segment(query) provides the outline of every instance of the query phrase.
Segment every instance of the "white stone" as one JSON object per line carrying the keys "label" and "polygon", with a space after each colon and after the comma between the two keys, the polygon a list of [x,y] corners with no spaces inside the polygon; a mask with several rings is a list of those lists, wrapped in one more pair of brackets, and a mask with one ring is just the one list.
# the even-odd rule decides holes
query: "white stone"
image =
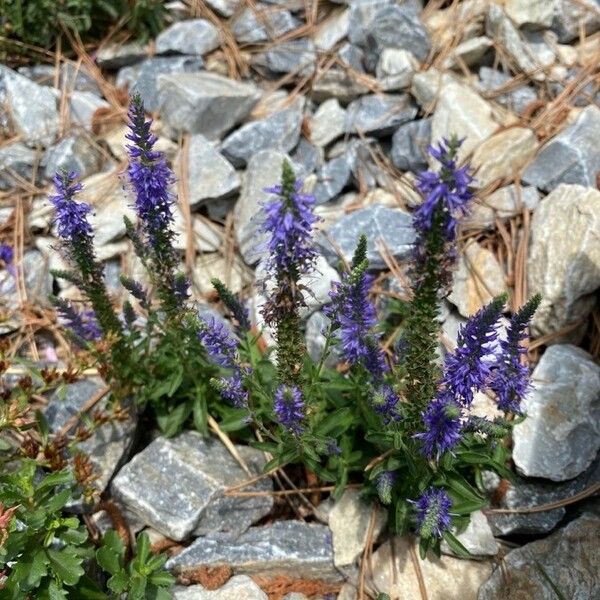
{"label": "white stone", "polygon": [[[455,533],[456,537],[462,544],[474,557],[485,556],[495,556],[498,552],[499,546],[494,538],[493,533],[486,517],[480,510],[473,512],[470,516],[470,521],[466,529],[460,533]],[[442,552],[452,555],[452,551],[446,542],[442,541],[441,548]]]}
{"label": "white stone", "polygon": [[478,36],[464,41],[458,45],[444,62],[445,68],[456,68],[461,69],[463,65],[469,66],[477,64],[483,57],[486,53],[493,45],[492,41],[486,36]]}
{"label": "white stone", "polygon": [[332,98],[322,103],[310,120],[311,140],[317,146],[323,147],[343,135],[345,130],[346,110],[340,106],[339,102],[336,98]]}
{"label": "white stone", "polygon": [[251,578],[245,575],[236,575],[229,580],[225,585],[216,590],[208,590],[200,585],[195,585],[187,587],[177,586],[173,589],[174,600],[268,600],[267,596]]}
{"label": "white stone", "polygon": [[320,22],[315,31],[313,38],[316,48],[321,51],[329,51],[341,40],[348,34],[350,19],[350,9],[344,9],[333,12],[327,19]]}
{"label": "white stone", "polygon": [[555,5],[555,0],[505,0],[505,9],[508,15],[516,25],[520,27],[525,26],[542,29],[551,27],[554,15]]}
{"label": "white stone", "polygon": [[385,48],[381,54],[376,69],[377,78],[382,88],[387,91],[398,90],[410,87],[415,73],[419,67],[419,63],[412,53],[404,49],[392,48]]}

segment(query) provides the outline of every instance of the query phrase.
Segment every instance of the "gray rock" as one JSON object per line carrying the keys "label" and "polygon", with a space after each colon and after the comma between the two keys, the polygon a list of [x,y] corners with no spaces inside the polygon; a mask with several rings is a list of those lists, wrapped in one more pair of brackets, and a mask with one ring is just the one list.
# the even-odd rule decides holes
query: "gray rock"
{"label": "gray rock", "polygon": [[[499,546],[495,539],[487,517],[479,510],[471,513],[469,523],[466,529],[460,533],[454,532],[457,538],[462,544],[474,557],[487,556],[495,556],[498,552]],[[446,554],[453,555],[454,553],[445,541],[442,541],[441,550]]]}
{"label": "gray rock", "polygon": [[[65,62],[60,65],[58,84],[59,89],[65,89],[69,92],[74,90],[91,92],[97,95],[101,95],[101,91],[96,80],[90,73],[83,64],[76,64],[69,62]],[[54,86],[55,76],[55,69],[54,65],[37,64],[39,65],[26,66],[18,68],[19,74],[24,75],[39,85],[50,86]]]}
{"label": "gray rock", "polygon": [[4,105],[5,114],[0,117],[0,127],[7,127],[11,131],[22,136],[22,140],[26,145],[33,146],[39,145],[48,146],[53,142],[57,134],[59,126],[59,116],[55,94],[50,88],[38,85],[27,78],[0,64],[0,105]]}
{"label": "gray rock", "polygon": [[501,93],[495,92],[508,84],[513,79],[508,75],[486,66],[482,66],[479,71],[479,89],[490,93],[495,101],[504,106],[520,114],[533,102],[537,101],[537,94],[535,88],[525,85],[514,88],[511,82],[509,91]]}
{"label": "gray rock", "polygon": [[238,42],[251,44],[275,39],[299,27],[302,23],[287,10],[275,7],[257,6],[252,8],[250,7],[245,8],[239,15],[235,17],[232,23],[232,32],[235,38]]}
{"label": "gray rock", "polygon": [[122,44],[118,43],[109,45],[102,48],[96,53],[96,62],[99,67],[109,69],[116,69],[136,63],[144,59],[147,55],[143,45],[137,42],[130,42],[132,43]]}
{"label": "gray rock", "polygon": [[[329,326],[330,322],[329,318],[325,316],[323,312],[317,311],[312,314],[307,320],[306,325],[305,337],[307,350],[314,362],[320,362],[322,354],[325,348],[326,341],[324,333]],[[324,364],[326,367],[333,368],[341,361],[339,352],[335,346],[330,351],[330,353]]]}
{"label": "gray rock", "polygon": [[555,590],[559,590],[561,597],[576,600],[588,600],[600,596],[600,554],[598,550],[598,540],[600,536],[600,517],[590,514],[585,514],[547,538],[533,542],[510,552],[496,569],[488,581],[484,582],[479,591],[478,600],[494,600],[501,598],[508,600],[517,600],[523,598],[530,598],[538,600],[555,600],[558,596]]}
{"label": "gray rock", "polygon": [[313,95],[313,99],[318,102],[322,102],[330,98],[334,98],[338,99],[340,103],[345,104],[360,96],[369,92],[369,88],[354,77],[351,73],[347,73],[345,69],[330,68],[317,73],[315,77],[312,89]]}
{"label": "gray rock", "polygon": [[562,183],[569,184],[578,184],[589,187],[596,187],[596,177],[600,169],[600,153],[597,147],[597,140],[600,133],[600,109],[592,105],[584,109],[575,121],[557,136],[549,141],[538,153],[535,159],[523,173],[523,181],[547,192],[551,191]]}
{"label": "gray rock", "polygon": [[[558,187],[541,202],[534,213],[531,225],[531,240],[527,268],[529,293],[541,293],[542,300],[533,320],[533,329],[536,335],[544,335],[557,332],[565,326],[586,318],[596,303],[594,294],[600,287],[600,247],[595,233],[600,226],[600,191],[587,187],[563,184]],[[577,340],[582,333],[580,328],[556,339],[552,342]]]}
{"label": "gray rock", "polygon": [[347,160],[350,166],[356,184],[359,189],[372,189],[378,186],[385,188],[391,184],[389,176],[377,163],[374,158],[374,154],[377,150],[377,146],[373,147],[373,140],[370,138],[364,139],[353,139],[347,146],[345,154]]}
{"label": "gray rock", "polygon": [[324,52],[331,50],[338,42],[347,36],[349,30],[350,18],[350,9],[341,9],[334,11],[325,19],[319,23],[313,36],[314,43],[317,49]]}
{"label": "gray rock", "polygon": [[[128,417],[123,420],[114,420],[93,429],[91,437],[77,444],[77,449],[89,458],[96,478],[91,485],[100,493],[104,491],[114,473],[128,453],[133,442],[137,425],[134,407],[125,405],[129,413]],[[57,432],[67,425],[70,418],[75,416],[82,410],[86,403],[106,386],[99,378],[81,380],[67,385],[64,391],[56,390],[49,399],[45,414],[51,432]],[[108,397],[104,397],[96,408],[110,415],[111,410]],[[73,433],[82,423],[78,420],[67,433]]]}
{"label": "gray rock", "polygon": [[158,75],[200,71],[204,65],[202,58],[198,56],[193,57],[187,56],[175,56],[171,57],[151,57],[133,66],[125,67],[119,71],[116,81],[117,87],[127,86],[130,94],[139,93],[144,103],[145,109],[149,112],[156,112],[159,108],[159,102],[157,81]]}
{"label": "gray rock", "polygon": [[552,24],[554,14],[555,4],[553,0],[549,1],[545,0],[506,0],[505,9],[508,15],[517,26],[522,27],[529,27],[537,29],[548,29]]}
{"label": "gray rock", "polygon": [[269,525],[251,528],[236,540],[234,544],[203,538],[198,539],[176,556],[170,558],[166,565],[167,568],[183,575],[201,565],[212,567],[227,565],[233,569],[234,574],[255,574],[272,575],[293,573],[294,578],[320,579],[337,581],[341,575],[334,569],[331,535],[327,527],[298,521],[277,521]]}
{"label": "gray rock", "polygon": [[316,170],[316,169],[323,164],[324,156],[323,149],[314,145],[304,137],[301,137],[296,148],[291,157],[295,164],[297,164],[299,168],[297,175],[301,180],[305,178]]}
{"label": "gray rock", "polygon": [[326,234],[319,239],[319,243],[323,250],[324,255],[334,267],[339,261],[336,249],[340,250],[344,259],[350,263],[360,235],[366,234],[368,242],[367,257],[371,269],[385,269],[385,264],[378,249],[379,244],[384,243],[391,255],[399,259],[407,257],[411,250],[415,237],[415,233],[412,227],[412,219],[410,215],[402,210],[389,208],[375,204],[345,215],[332,226],[327,229]]}
{"label": "gray rock", "polygon": [[400,90],[410,87],[414,75],[419,66],[418,63],[412,53],[406,50],[394,48],[387,48],[382,51],[377,64],[376,71],[377,79],[383,90],[388,91]]}
{"label": "gray rock", "polygon": [[318,170],[317,175],[317,182],[311,193],[315,196],[317,204],[321,204],[337,197],[349,183],[351,179],[352,173],[349,163],[346,157],[342,156],[329,161]]}
{"label": "gray rock", "polygon": [[523,409],[528,417],[513,429],[513,459],[519,471],[527,476],[547,478],[556,481],[563,481],[577,476],[590,466],[600,448],[600,368],[586,352],[572,345],[551,345],[542,356],[532,375],[534,387],[523,402]]}
{"label": "gray rock", "polygon": [[234,211],[235,235],[242,256],[247,264],[254,264],[258,262],[265,250],[265,235],[259,233],[262,204],[272,197],[265,189],[277,184],[280,180],[283,161],[288,158],[285,154],[275,151],[267,150],[258,153],[250,159],[247,169],[242,180],[242,190]]}
{"label": "gray rock", "polygon": [[228,580],[223,586],[216,590],[208,590],[200,585],[195,585],[187,587],[177,586],[173,587],[173,600],[268,600],[267,596],[260,588],[250,577],[243,575],[237,575]]}
{"label": "gray rock", "polygon": [[293,73],[299,77],[311,75],[315,70],[317,55],[313,41],[306,38],[302,38],[279,43],[263,53],[256,54],[253,59],[254,64],[265,67],[274,73]]}
{"label": "gray rock", "polygon": [[76,172],[79,177],[86,177],[100,170],[102,163],[102,156],[97,148],[86,135],[75,134],[64,138],[58,143],[47,149],[41,164],[44,166],[47,178],[52,178],[59,170],[64,169],[70,172]]}
{"label": "gray rock", "polygon": [[273,114],[263,119],[248,123],[237,129],[224,140],[221,146],[221,151],[235,167],[243,167],[258,152],[265,150],[273,150],[288,153],[295,148],[299,140],[303,116],[301,111],[295,108],[291,108]]}
{"label": "gray rock", "polygon": [[366,133],[377,136],[384,136],[390,134],[399,126],[415,118],[417,111],[408,94],[384,95],[370,95],[362,97],[350,103],[346,115],[346,133]]}
{"label": "gray rock", "polygon": [[443,62],[443,66],[450,69],[461,70],[464,65],[471,66],[480,64],[485,61],[490,50],[493,46],[493,42],[486,36],[479,36],[474,38],[468,39],[458,45]]}
{"label": "gray rock", "polygon": [[[239,191],[240,187],[240,178],[232,165],[215,149],[215,143],[208,140],[201,134],[195,134],[190,137],[187,153],[188,195],[189,203],[192,208],[211,201],[226,199]],[[182,160],[182,155],[179,155],[178,162]]]}
{"label": "gray rock", "polygon": [[210,139],[218,138],[247,116],[260,97],[260,91],[252,84],[240,82],[211,73],[181,73],[169,75],[159,75],[158,81],[160,113],[166,124],[177,132],[201,133]]}
{"label": "gray rock", "polygon": [[38,158],[38,153],[31,149],[21,142],[17,141],[0,146],[0,190],[5,190],[19,186],[19,179],[31,180],[33,173],[33,166],[36,162]]}
{"label": "gray rock", "polygon": [[[541,506],[568,499],[596,484],[600,481],[600,461],[598,457],[594,462],[584,473],[572,480],[562,483],[554,483],[519,479],[514,483],[509,484],[508,489],[503,494],[499,509],[517,509]],[[488,519],[493,531],[498,535],[529,534],[542,534],[551,532],[565,515],[567,510],[563,507],[553,509],[541,512],[523,513],[516,512],[503,514],[492,511],[488,512]]]}
{"label": "gray rock", "polygon": [[429,35],[414,7],[408,4],[399,5],[392,3],[373,2],[371,5],[367,4],[352,8],[349,38],[351,42],[363,47],[374,58],[370,61],[373,69],[382,51],[387,48],[397,48],[409,50],[421,61],[425,60],[431,48],[431,44]]}
{"label": "gray rock", "polygon": [[411,171],[417,173],[427,168],[427,148],[431,141],[431,118],[425,118],[403,124],[397,129],[392,138],[391,158],[395,166],[403,171]]}
{"label": "gray rock", "polygon": [[204,55],[219,47],[220,43],[220,36],[216,27],[211,23],[204,19],[190,19],[175,23],[160,33],[156,39],[156,52],[159,54],[175,53],[193,55]]}
{"label": "gray rock", "polygon": [[318,146],[324,147],[344,134],[345,128],[346,111],[340,105],[337,99],[332,98],[322,103],[312,117],[310,121],[311,135],[311,140]]}
{"label": "gray rock", "polygon": [[[272,498],[268,496],[245,498],[225,497],[222,493],[226,488],[245,481],[248,477],[222,444],[216,440],[203,438],[195,432],[186,432],[173,439],[160,437],[155,440],[119,471],[112,484],[113,495],[157,531],[172,539],[183,540],[192,533],[205,535],[214,534],[213,544],[220,545],[217,539],[235,537],[244,531],[253,522],[268,513],[272,505]],[[262,453],[247,447],[237,447],[242,456],[256,472],[262,465]],[[260,481],[256,489],[270,488],[270,480],[266,479]]]}
{"label": "gray rock", "polygon": [[229,17],[233,15],[242,2],[242,0],[206,0],[206,3],[220,14],[225,17]]}
{"label": "gray rock", "polygon": [[554,0],[555,6],[553,23],[551,30],[557,34],[559,43],[567,43],[579,38],[582,32],[587,36],[599,30],[600,28],[600,13],[598,10],[600,3],[596,0],[579,0],[576,2],[572,0]]}
{"label": "gray rock", "polygon": [[350,43],[344,43],[337,53],[339,59],[348,67],[352,68],[359,73],[363,73],[365,71],[364,64],[364,51],[359,47]]}
{"label": "gray rock", "polygon": [[[42,254],[36,250],[26,250],[23,255],[22,266],[25,282],[26,300],[34,304],[48,305],[48,297],[52,292],[52,278],[49,272],[47,262]],[[0,302],[5,308],[15,310],[21,307],[21,298],[16,286],[14,274],[4,269],[0,271]]]}
{"label": "gray rock", "polygon": [[69,100],[70,118],[72,124],[77,125],[89,131],[92,130],[94,117],[99,109],[109,109],[110,105],[104,100],[92,93],[88,92],[83,92],[75,91],[70,94]]}

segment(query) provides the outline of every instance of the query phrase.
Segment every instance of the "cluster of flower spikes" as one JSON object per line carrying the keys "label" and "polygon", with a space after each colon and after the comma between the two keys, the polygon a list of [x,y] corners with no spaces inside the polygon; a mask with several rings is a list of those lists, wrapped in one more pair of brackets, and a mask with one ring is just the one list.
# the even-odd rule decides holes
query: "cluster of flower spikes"
{"label": "cluster of flower spikes", "polygon": [[446,530],[450,529],[451,521],[451,514],[452,502],[450,498],[444,490],[439,488],[430,487],[415,501],[409,500],[410,503],[414,505],[416,513],[416,524],[419,535],[424,538],[441,538]]}
{"label": "cluster of flower spikes", "polygon": [[274,325],[278,351],[278,370],[279,386],[274,395],[273,413],[276,419],[284,429],[297,436],[303,431],[302,422],[307,415],[300,370],[305,354],[304,342],[300,326],[299,310],[305,303],[300,278],[313,274],[318,253],[313,240],[313,228],[318,219],[314,213],[315,197],[302,193],[302,182],[297,180],[290,164],[285,160],[282,169],[281,184],[265,190],[275,196],[263,205],[264,217],[261,230],[268,235],[268,257],[266,263],[267,280],[275,284],[270,289],[265,285],[267,299],[261,312],[267,325]]}
{"label": "cluster of flower spikes", "polygon": [[174,199],[169,188],[174,181],[174,177],[166,162],[164,155],[153,148],[158,138],[150,131],[152,120],[146,120],[144,106],[140,96],[136,94],[131,99],[129,114],[129,131],[126,136],[132,143],[127,145],[129,160],[127,174],[135,196],[135,207],[142,239],[139,238],[131,223],[127,223],[128,232],[133,240],[140,258],[150,258],[152,265],[150,272],[154,277],[164,308],[170,311],[177,311],[189,296],[189,283],[185,277],[176,273],[177,259],[173,246],[174,234]]}
{"label": "cluster of flower spikes", "polygon": [[363,234],[359,240],[351,265],[350,271],[343,274],[341,281],[336,283],[330,293],[331,302],[323,311],[331,321],[331,330],[335,333],[340,345],[342,355],[352,367],[362,366],[369,375],[373,383],[372,403],[374,410],[380,414],[386,424],[399,419],[398,406],[400,399],[389,384],[384,383],[384,377],[389,369],[379,342],[379,337],[374,329],[377,324],[376,305],[368,298],[374,277],[368,273],[368,261],[366,256],[367,240]]}

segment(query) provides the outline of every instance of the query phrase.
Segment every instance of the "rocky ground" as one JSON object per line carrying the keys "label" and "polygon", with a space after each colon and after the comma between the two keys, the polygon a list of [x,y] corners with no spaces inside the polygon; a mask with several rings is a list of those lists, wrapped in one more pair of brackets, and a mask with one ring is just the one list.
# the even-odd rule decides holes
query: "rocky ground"
{"label": "rocky ground", "polygon": [[[383,526],[385,518],[350,489],[339,502],[271,492],[291,487],[280,475],[240,486],[261,471],[263,454],[246,447],[230,448],[189,431],[174,439],[156,438],[139,452],[133,420],[104,427],[83,444],[132,532],[148,528],[159,547],[173,546],[168,566],[181,574],[176,599],[243,599],[324,597],[351,600],[384,592],[402,599],[590,598],[600,597],[600,506],[595,496],[600,488],[600,312],[596,303],[600,282],[600,112],[599,103],[600,7],[599,0],[466,0],[453,2],[402,0],[210,0],[170,4],[173,23],[148,45],[109,42],[74,57],[58,54],[36,64],[0,66],[0,239],[15,248],[16,275],[1,273],[2,333],[10,336],[14,348],[37,360],[63,356],[66,350],[46,298],[52,290],[73,299],[78,292],[50,276],[49,268],[62,268],[48,196],[50,178],[60,166],[80,173],[85,188],[80,197],[94,206],[97,254],[105,262],[107,282],[117,298],[119,272],[141,278],[141,270],[124,236],[123,215],[135,219],[123,181],[126,90],[139,92],[155,119],[154,130],[177,175],[179,250],[198,299],[211,311],[210,277],[217,276],[261,306],[251,287],[259,258],[255,215],[287,156],[316,198],[322,222],[320,276],[308,283],[315,292],[305,319],[310,352],[320,351],[324,306],[340,255],[349,259],[359,233],[368,234],[371,266],[380,272],[376,288],[384,296],[402,295],[402,276],[413,235],[409,210],[420,200],[414,189],[415,173],[427,167],[426,144],[454,133],[466,139],[461,153],[476,168],[477,202],[463,229],[461,256],[453,292],[443,311],[445,344],[452,344],[459,324],[493,296],[507,290],[514,308],[535,292],[543,294],[530,345],[536,387],[526,402],[527,419],[514,429],[514,462],[521,479],[514,485],[488,478],[493,508],[475,516],[460,540],[479,560],[460,560],[447,551],[439,560],[418,561],[411,538],[390,538]],[[58,431],[103,385],[93,379],[71,385],[66,399],[51,398],[47,411],[51,426]],[[111,522],[103,512],[93,515],[91,525],[105,529]],[[482,412],[490,414],[489,399],[480,398]]]}

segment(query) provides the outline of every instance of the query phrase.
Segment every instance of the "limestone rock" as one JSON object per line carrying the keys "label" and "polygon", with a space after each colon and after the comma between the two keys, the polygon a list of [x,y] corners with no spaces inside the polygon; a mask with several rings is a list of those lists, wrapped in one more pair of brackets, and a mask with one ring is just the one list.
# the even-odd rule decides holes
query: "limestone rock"
{"label": "limestone rock", "polygon": [[[513,83],[513,79],[508,75],[502,72],[483,65],[479,71],[479,81],[478,88],[483,92],[491,92],[495,101],[519,114],[523,113],[531,104],[537,101],[537,94],[534,88],[530,86]],[[506,87],[507,91],[500,93],[495,90],[501,90]]]}
{"label": "limestone rock", "polygon": [[552,24],[554,15],[555,5],[554,0],[506,0],[505,5],[505,9],[508,15],[517,26],[544,29],[549,28]]}
{"label": "limestone rock", "polygon": [[[494,537],[490,525],[486,516],[480,511],[475,511],[470,516],[470,521],[466,529],[460,533],[455,533],[456,537],[462,544],[474,557],[487,556],[495,556],[498,552],[499,546]],[[441,550],[446,554],[453,555],[452,551],[446,542],[442,540]]]}
{"label": "limestone rock", "polygon": [[410,51],[396,48],[385,48],[381,54],[378,61],[376,71],[377,78],[383,90],[390,91],[405,89],[410,87],[414,75],[419,67],[419,63]]}
{"label": "limestone rock", "polygon": [[458,267],[454,274],[454,282],[452,291],[448,299],[457,307],[461,315],[468,317],[472,315],[495,297],[506,291],[505,275],[503,269],[492,252],[480,246],[476,241],[466,246],[459,259]]}
{"label": "limestone rock", "polygon": [[513,459],[520,472],[531,477],[541,477],[557,481],[563,481],[579,475],[591,464],[600,448],[600,367],[594,363],[591,356],[581,349],[569,344],[559,344],[548,347],[534,370],[532,377],[534,386],[523,402],[523,409],[528,417],[513,429]]}
{"label": "limestone rock", "polygon": [[96,146],[92,142],[88,136],[75,134],[64,138],[59,142],[48,149],[45,154],[42,160],[42,165],[44,166],[47,178],[50,179],[62,169],[77,173],[79,177],[86,177],[95,173],[100,169],[102,162],[102,157]]}
{"label": "limestone rock", "polygon": [[427,148],[431,142],[431,118],[425,118],[403,124],[397,129],[392,138],[392,144],[391,157],[394,164],[397,168],[403,171],[411,171],[417,173],[427,169]]}
{"label": "limestone rock", "polygon": [[100,68],[115,69],[135,63],[145,58],[147,54],[142,44],[136,42],[126,43],[127,44],[116,43],[103,46],[96,54],[96,62]]}
{"label": "limestone rock", "polygon": [[300,21],[293,16],[290,11],[283,8],[256,5],[256,6],[245,8],[239,15],[235,17],[232,23],[232,32],[237,41],[241,43],[253,44],[275,39],[300,26]]}
{"label": "limestone rock", "polygon": [[192,55],[204,55],[219,47],[220,43],[220,36],[216,27],[211,23],[204,19],[190,19],[178,22],[167,28],[158,35],[156,39],[156,53],[161,54],[176,53]]}
{"label": "limestone rock", "polygon": [[554,18],[552,24],[552,31],[557,34],[559,42],[564,43],[570,42],[579,37],[583,31],[584,35],[588,36],[600,29],[600,15],[598,11],[598,0],[579,0],[576,2],[572,0],[554,0],[555,7]]}
{"label": "limestone rock", "polygon": [[398,126],[411,120],[417,115],[417,109],[412,103],[408,94],[400,94],[390,95],[370,95],[364,96],[352,102],[348,107],[346,115],[346,133],[365,133],[383,137],[395,130]]}
{"label": "limestone rock", "polygon": [[233,577],[217,590],[209,590],[200,585],[195,585],[187,587],[179,586],[175,586],[173,590],[174,600],[267,600],[267,596],[260,588],[250,577],[243,575],[238,575]]}
{"label": "limestone rock", "polygon": [[347,36],[349,30],[350,20],[350,9],[342,9],[334,11],[318,25],[313,36],[313,40],[317,49],[325,52],[330,50],[341,40]]}
{"label": "limestone rock", "polygon": [[[527,267],[528,275],[528,286],[531,294],[542,293],[542,302],[533,319],[533,330],[537,336],[555,332],[569,324],[586,318],[595,303],[594,293],[600,288],[600,248],[596,233],[600,225],[600,191],[582,186],[561,184],[546,197],[535,211],[531,224],[531,242]],[[571,337],[557,339],[576,339],[578,334],[574,332]]]}
{"label": "limestone rock", "polygon": [[312,40],[305,38],[302,38],[278,43],[263,53],[254,55],[253,61],[256,65],[264,67],[274,73],[292,73],[299,77],[307,76],[313,74],[316,68],[317,56],[316,50]]}
{"label": "limestone rock", "polygon": [[33,166],[36,162],[38,158],[38,153],[21,142],[16,141],[3,145],[0,149],[0,190],[6,190],[17,186],[19,178],[23,178],[29,182],[33,174]]}
{"label": "limestone rock", "polygon": [[318,170],[316,183],[311,192],[315,197],[317,204],[322,204],[336,198],[349,183],[352,175],[350,164],[345,156],[340,156],[329,161]]}
{"label": "limestone rock", "polygon": [[346,111],[340,105],[338,99],[332,98],[322,103],[310,120],[311,136],[312,142],[318,146],[323,147],[343,135],[345,128]]}
{"label": "limestone rock", "polygon": [[417,571],[417,567],[423,576],[428,600],[448,600],[453,597],[463,600],[476,600],[480,585],[487,580],[492,571],[492,564],[487,561],[479,561],[465,560],[443,555],[439,559],[429,555],[426,560],[419,560],[417,544],[405,537],[396,537],[381,546],[373,555],[372,563],[372,580],[377,591],[386,593],[392,598],[400,598],[414,600],[422,598]]}
{"label": "limestone rock", "polygon": [[158,76],[158,85],[160,112],[167,125],[178,132],[201,133],[210,139],[218,138],[246,117],[260,97],[260,92],[253,84],[240,82],[211,73],[204,72],[200,73],[181,73]]}
{"label": "limestone rock", "polygon": [[475,65],[480,63],[484,57],[493,46],[493,42],[486,36],[480,36],[463,41],[455,48],[444,62],[444,67],[452,69],[462,69],[464,65],[469,66]]}
{"label": "limestone rock", "polygon": [[489,580],[482,585],[479,592],[478,600],[494,600],[501,598],[508,600],[519,600],[523,598],[533,598],[541,600],[555,600],[557,595],[552,586],[560,591],[562,597],[577,600],[586,600],[597,597],[600,593],[600,555],[597,544],[600,533],[600,517],[587,513],[547,538],[533,542],[510,552],[496,569]]}
{"label": "limestone rock", "polygon": [[597,140],[600,133],[600,109],[592,105],[584,109],[575,121],[543,147],[523,174],[523,181],[547,192],[551,191],[561,184],[579,184],[583,186],[596,187],[596,178],[600,168],[600,154],[597,147]]}

